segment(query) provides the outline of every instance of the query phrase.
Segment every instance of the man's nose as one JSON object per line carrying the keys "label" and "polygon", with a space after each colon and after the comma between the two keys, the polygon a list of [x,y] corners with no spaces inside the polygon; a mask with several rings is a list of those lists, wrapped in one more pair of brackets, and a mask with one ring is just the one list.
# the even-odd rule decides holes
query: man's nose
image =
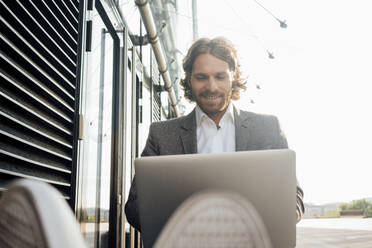
{"label": "man's nose", "polygon": [[207,87],[208,89],[209,90],[213,92],[213,91],[217,91],[218,89],[218,83],[216,79],[212,77],[210,77],[208,81]]}

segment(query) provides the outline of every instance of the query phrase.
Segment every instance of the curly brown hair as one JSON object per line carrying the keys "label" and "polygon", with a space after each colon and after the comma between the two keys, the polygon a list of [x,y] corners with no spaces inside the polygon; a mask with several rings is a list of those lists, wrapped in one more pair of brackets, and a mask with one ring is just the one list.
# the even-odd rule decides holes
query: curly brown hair
{"label": "curly brown hair", "polygon": [[232,89],[232,99],[237,101],[240,97],[240,89],[246,90],[246,82],[244,78],[242,78],[242,74],[240,70],[240,62],[239,62],[236,49],[230,41],[223,37],[217,37],[213,39],[205,38],[201,38],[195,41],[188,51],[186,56],[183,61],[183,68],[185,73],[185,77],[179,81],[184,91],[185,98],[192,102],[196,100],[192,92],[191,84],[191,80],[193,65],[197,57],[202,54],[210,54],[228,63],[230,71],[233,72]]}

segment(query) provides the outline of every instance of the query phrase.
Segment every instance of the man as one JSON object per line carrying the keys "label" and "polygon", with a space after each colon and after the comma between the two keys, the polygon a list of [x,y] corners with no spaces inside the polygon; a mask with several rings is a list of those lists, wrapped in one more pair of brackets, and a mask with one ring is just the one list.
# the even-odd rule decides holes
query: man
{"label": "man", "polygon": [[[287,141],[280,128],[277,118],[273,116],[257,114],[239,110],[232,105],[231,100],[239,99],[241,89],[247,89],[241,75],[240,66],[235,48],[229,41],[223,38],[208,39],[203,38],[196,41],[191,47],[183,62],[183,68],[185,72],[185,77],[181,82],[186,98],[196,102],[196,107],[189,115],[174,119],[151,124],[147,142],[141,156],[150,156],[201,153],[211,153],[273,149],[288,149]],[[130,224],[140,231],[141,229],[139,219],[135,181],[134,177],[125,209],[127,218]],[[304,211],[302,190],[297,186],[297,222],[301,219]]]}

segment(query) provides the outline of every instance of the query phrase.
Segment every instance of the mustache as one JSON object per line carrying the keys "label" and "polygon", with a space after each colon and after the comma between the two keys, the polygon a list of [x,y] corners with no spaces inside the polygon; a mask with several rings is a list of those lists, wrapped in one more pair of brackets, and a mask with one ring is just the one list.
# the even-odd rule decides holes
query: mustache
{"label": "mustache", "polygon": [[215,91],[213,92],[209,90],[208,90],[201,92],[199,95],[203,97],[224,97],[225,95],[225,93],[223,92]]}

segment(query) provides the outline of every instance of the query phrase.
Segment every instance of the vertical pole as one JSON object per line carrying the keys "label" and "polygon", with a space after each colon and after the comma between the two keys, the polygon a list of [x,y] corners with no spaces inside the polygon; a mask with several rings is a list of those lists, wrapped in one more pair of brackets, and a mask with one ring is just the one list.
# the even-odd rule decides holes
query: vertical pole
{"label": "vertical pole", "polygon": [[153,93],[154,95],[153,88],[153,60],[152,56],[153,56],[152,48],[150,48],[150,122],[152,123],[154,118],[153,117]]}
{"label": "vertical pole", "polygon": [[120,91],[120,129],[119,136],[121,140],[120,145],[120,150],[121,158],[119,162],[121,170],[120,172],[121,176],[120,179],[121,187],[120,191],[121,199],[120,211],[118,216],[121,216],[119,221],[120,231],[119,238],[120,236],[120,246],[118,247],[124,248],[126,243],[126,237],[125,226],[126,220],[125,211],[126,177],[126,149],[127,143],[126,139],[127,135],[126,129],[127,111],[127,96],[126,98],[127,90],[127,79],[128,57],[128,51],[127,42],[128,32],[127,28],[124,28],[121,39],[120,54],[120,86],[121,84]]}
{"label": "vertical pole", "polygon": [[198,31],[197,14],[197,0],[192,0],[192,9],[193,25],[193,40],[195,41],[198,37]]}
{"label": "vertical pole", "polygon": [[[134,173],[134,160],[136,156],[136,103],[136,58],[135,53],[136,51],[134,46],[133,45],[131,52],[132,52],[131,69],[132,76],[131,89],[132,96],[131,99],[132,103],[131,116],[131,136],[132,134],[131,141],[131,175],[132,173],[131,178],[133,181]],[[136,246],[135,239],[136,235],[136,231],[132,226],[130,229],[131,236],[130,245],[131,248],[135,248]]]}
{"label": "vertical pole", "polygon": [[101,174],[102,154],[103,132],[103,122],[104,100],[104,86],[105,82],[104,78],[105,70],[105,50],[106,46],[105,44],[106,34],[106,30],[102,28],[101,35],[101,51],[100,72],[99,95],[99,101],[98,126],[97,154],[97,163],[96,167],[97,171],[96,186],[96,200],[95,205],[96,203],[95,216],[96,216],[95,223],[95,237],[94,237],[97,247],[100,247],[101,234],[100,233],[100,223],[101,215],[100,217],[101,201]]}
{"label": "vertical pole", "polygon": [[142,63],[142,47],[143,41],[144,37],[143,39],[142,24],[142,20],[140,17],[140,60]]}

